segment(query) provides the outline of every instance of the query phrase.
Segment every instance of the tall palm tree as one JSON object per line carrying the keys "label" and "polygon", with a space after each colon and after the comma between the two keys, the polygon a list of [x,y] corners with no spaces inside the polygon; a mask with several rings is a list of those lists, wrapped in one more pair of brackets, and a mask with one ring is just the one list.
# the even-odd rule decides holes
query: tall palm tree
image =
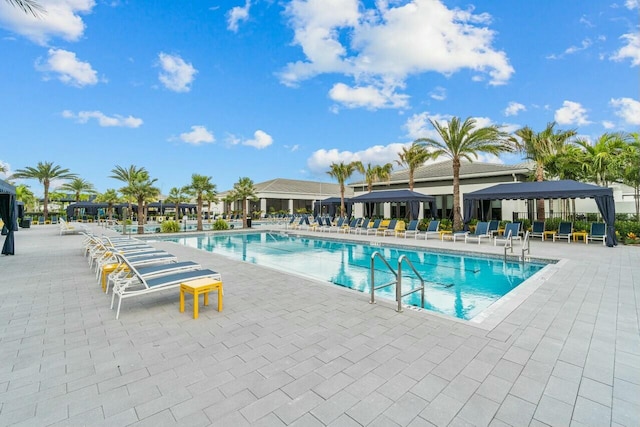
{"label": "tall palm tree", "polygon": [[37,2],[33,0],[4,0],[9,4],[22,10],[25,14],[30,14],[37,18],[42,14],[46,13],[45,9]]}
{"label": "tall palm tree", "polygon": [[471,162],[481,152],[497,155],[503,152],[513,152],[513,146],[509,143],[507,134],[494,125],[480,128],[476,128],[476,119],[468,118],[462,123],[458,117],[453,117],[445,126],[434,120],[430,119],[432,125],[440,136],[441,140],[429,138],[420,138],[416,142],[424,144],[427,148],[432,149],[432,157],[436,158],[442,155],[452,159],[453,177],[453,199],[454,219],[453,226],[454,230],[459,230],[463,227],[460,209],[460,176],[461,160],[465,159]]}
{"label": "tall palm tree", "polygon": [[[127,168],[117,165],[112,169],[110,177],[125,183],[125,186],[119,190],[127,200],[128,206],[128,214],[131,219],[132,217],[132,202],[137,198],[132,193],[132,185],[137,180],[140,175],[145,174],[148,176],[148,173],[144,167],[138,167],[134,165],[131,165]],[[142,206],[138,206],[138,216],[142,208]]]}
{"label": "tall palm tree", "polygon": [[390,182],[391,173],[394,166],[390,163],[386,163],[385,165],[378,165],[372,166],[369,162],[364,172],[365,180],[367,182],[367,186],[368,192],[371,192],[373,188],[373,184],[377,182],[383,181]]}
{"label": "tall palm tree", "polygon": [[354,161],[347,164],[343,162],[337,163],[333,163],[330,165],[330,169],[327,173],[338,181],[340,190],[341,199],[340,216],[344,217],[346,213],[344,198],[345,188],[345,182],[357,171],[364,174],[365,172],[363,165],[360,161]]}
{"label": "tall palm tree", "polygon": [[88,181],[81,178],[76,177],[71,179],[71,181],[65,183],[59,187],[59,189],[72,192],[74,195],[76,204],[81,200],[81,194],[85,193],[88,194],[95,194],[97,193],[93,185]]}
{"label": "tall palm tree", "polygon": [[225,212],[230,215],[231,213],[231,205],[236,199],[235,195],[234,195],[233,191],[231,191],[226,194],[222,199],[225,205]]}
{"label": "tall palm tree", "polygon": [[138,234],[144,234],[144,225],[146,222],[146,203],[150,200],[156,200],[160,194],[160,189],[154,186],[157,179],[151,179],[146,171],[140,173],[129,187],[127,187],[127,194],[128,194],[136,199],[138,204]]}
{"label": "tall palm tree", "polygon": [[107,189],[104,193],[98,194],[95,200],[102,203],[107,203],[107,207],[108,219],[110,222],[113,218],[113,208],[115,204],[120,202],[121,198],[120,197],[115,189]]}
{"label": "tall palm tree", "polygon": [[55,165],[51,162],[38,162],[37,167],[28,167],[16,170],[12,176],[13,179],[36,179],[43,185],[44,193],[44,206],[43,213],[45,222],[48,218],[49,188],[52,180],[64,180],[76,178],[76,174],[71,173],[68,169]]}
{"label": "tall palm tree", "polygon": [[620,155],[617,159],[617,165],[616,169],[620,171],[620,175],[619,180],[634,189],[634,197],[636,216],[636,221],[640,221],[640,134],[636,132],[629,135],[630,142],[625,147]]}
{"label": "tall palm tree", "polygon": [[166,202],[175,205],[175,221],[178,222],[179,220],[179,214],[180,204],[188,202],[190,198],[188,194],[188,189],[187,185],[182,187],[172,187],[169,192]]}
{"label": "tall palm tree", "polygon": [[416,169],[424,164],[427,160],[431,158],[432,154],[427,150],[425,146],[419,143],[418,141],[414,141],[410,147],[403,147],[401,152],[398,153],[399,159],[395,162],[401,166],[407,167],[409,172],[409,189],[413,192],[414,186],[414,174]]}
{"label": "tall palm tree", "polygon": [[594,182],[598,185],[607,186],[617,174],[617,170],[614,169],[615,161],[621,154],[625,148],[629,140],[629,135],[622,133],[605,133],[597,139],[593,145],[588,141],[580,139],[576,143],[585,150],[585,160],[583,165],[588,179]]}
{"label": "tall palm tree", "polygon": [[247,228],[247,199],[256,199],[256,189],[253,182],[250,178],[246,177],[241,177],[235,185],[234,183],[233,192],[236,200],[241,198],[242,202],[242,212],[243,228]]}
{"label": "tall palm tree", "polygon": [[188,187],[188,192],[196,198],[197,206],[197,231],[203,231],[202,220],[203,197],[205,193],[215,193],[216,185],[211,182],[212,177],[197,174],[193,174],[191,183]]}
{"label": "tall palm tree", "polygon": [[203,201],[206,201],[207,203],[209,222],[211,222],[211,204],[213,203],[217,203],[218,201],[217,193],[214,188],[214,190],[212,191],[208,191],[204,193],[203,194]]}
{"label": "tall palm tree", "polygon": [[[535,132],[529,127],[525,127],[520,129],[515,132],[516,137],[512,137],[511,141],[519,152],[523,154],[526,159],[533,161],[536,165],[535,178],[539,183],[545,179],[545,169],[549,162],[553,161],[553,156],[562,151],[563,147],[569,139],[576,135],[576,130],[571,130],[565,131],[561,130],[555,131],[556,122],[550,122],[542,132]],[[545,220],[545,212],[544,199],[537,199],[537,220]]]}

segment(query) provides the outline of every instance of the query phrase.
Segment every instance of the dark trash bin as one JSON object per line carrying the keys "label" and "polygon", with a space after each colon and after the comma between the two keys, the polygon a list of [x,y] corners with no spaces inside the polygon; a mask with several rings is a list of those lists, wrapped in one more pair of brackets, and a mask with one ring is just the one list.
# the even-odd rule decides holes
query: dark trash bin
{"label": "dark trash bin", "polygon": [[249,216],[247,219],[247,227],[250,228],[252,227],[252,220]]}
{"label": "dark trash bin", "polygon": [[30,228],[31,222],[31,218],[23,218],[20,223],[20,227],[23,228]]}

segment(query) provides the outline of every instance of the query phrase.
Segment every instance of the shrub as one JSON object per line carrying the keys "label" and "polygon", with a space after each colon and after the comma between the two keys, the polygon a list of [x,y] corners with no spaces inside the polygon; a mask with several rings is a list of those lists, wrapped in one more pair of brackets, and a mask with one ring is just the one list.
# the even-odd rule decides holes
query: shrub
{"label": "shrub", "polygon": [[224,219],[220,218],[213,223],[213,229],[216,230],[227,230],[229,229],[229,225],[228,224]]}
{"label": "shrub", "polygon": [[173,220],[168,220],[170,221],[163,221],[161,225],[161,232],[164,233],[172,233],[179,232],[180,230],[180,224],[177,222]]}

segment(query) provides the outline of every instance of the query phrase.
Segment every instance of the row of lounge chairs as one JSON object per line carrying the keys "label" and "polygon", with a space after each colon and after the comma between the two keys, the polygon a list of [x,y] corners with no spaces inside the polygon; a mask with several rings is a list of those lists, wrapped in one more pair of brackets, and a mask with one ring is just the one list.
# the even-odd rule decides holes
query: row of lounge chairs
{"label": "row of lounge chairs", "polygon": [[606,245],[606,223],[594,222],[590,224],[590,230],[587,234],[574,231],[572,222],[560,222],[557,230],[546,230],[546,223],[543,221],[533,221],[530,237],[538,237],[544,240],[548,237],[552,237],[553,242],[554,241],[566,238],[569,243],[576,233],[582,234],[582,235],[586,242],[591,241],[602,241],[602,245]]}
{"label": "row of lounge chairs", "polygon": [[178,261],[177,257],[165,251],[156,249],[144,242],[136,239],[122,238],[97,237],[89,233],[83,233],[85,237],[83,244],[84,255],[88,258],[89,267],[96,270],[96,277],[105,293],[111,292],[111,308],[114,308],[116,297],[118,298],[116,316],[118,320],[123,299],[140,296],[160,291],[179,288],[182,283],[194,280],[207,278],[213,280],[221,281],[221,276],[218,272],[208,269],[204,269],[197,263],[190,261]]}

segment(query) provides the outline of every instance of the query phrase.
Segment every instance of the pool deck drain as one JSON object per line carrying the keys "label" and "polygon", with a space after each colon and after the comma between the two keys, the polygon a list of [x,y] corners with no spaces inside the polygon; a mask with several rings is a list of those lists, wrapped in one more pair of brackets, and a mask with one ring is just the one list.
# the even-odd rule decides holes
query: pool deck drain
{"label": "pool deck drain", "polygon": [[[221,273],[225,284],[225,310],[203,309],[197,321],[178,312],[178,291],[163,292],[125,301],[119,321],[80,252],[81,236],[59,236],[56,226],[37,226],[16,232],[16,255],[0,257],[0,425],[214,425],[229,426],[258,425],[376,425],[383,426],[456,425],[597,425],[636,426],[640,424],[640,306],[640,248],[625,246],[609,248],[596,244],[532,242],[532,255],[561,260],[536,283],[477,320],[461,321],[419,310],[394,311],[392,303],[368,304],[368,295],[332,286],[162,241],[151,244],[174,253],[180,260],[192,260]],[[486,245],[416,240],[418,246],[500,254],[504,249]],[[346,235],[350,239],[376,242],[383,245],[403,239]]]}

